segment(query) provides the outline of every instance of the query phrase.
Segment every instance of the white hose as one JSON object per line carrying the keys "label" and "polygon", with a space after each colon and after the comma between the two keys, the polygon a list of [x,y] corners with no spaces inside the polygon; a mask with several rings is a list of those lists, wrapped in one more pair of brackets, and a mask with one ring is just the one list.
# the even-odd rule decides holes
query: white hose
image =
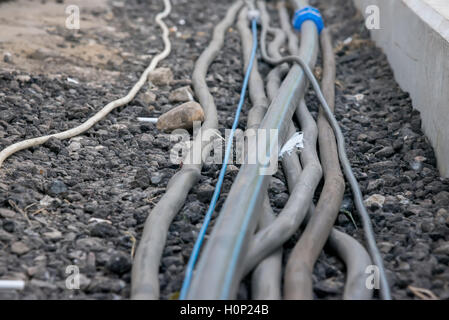
{"label": "white hose", "polygon": [[169,31],[162,19],[168,16],[171,11],[171,5],[170,0],[164,0],[165,10],[157,15],[155,19],[157,24],[160,26],[163,31],[164,50],[153,58],[146,70],[143,73],[138,81],[129,92],[126,96],[109,103],[93,116],[80,125],[74,128],[58,133],[25,140],[11,145],[0,152],[0,167],[8,157],[17,152],[27,148],[43,144],[49,139],[53,137],[61,140],[70,138],[78,135],[90,129],[94,125],[101,120],[116,108],[128,104],[136,95],[145,83],[147,80],[149,73],[155,69],[158,63],[169,55],[171,51],[171,44],[169,40]]}

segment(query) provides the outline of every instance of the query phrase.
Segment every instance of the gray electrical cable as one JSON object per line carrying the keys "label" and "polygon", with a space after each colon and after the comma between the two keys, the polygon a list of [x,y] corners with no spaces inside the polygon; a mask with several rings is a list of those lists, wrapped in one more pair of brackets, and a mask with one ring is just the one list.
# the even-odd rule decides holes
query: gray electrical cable
{"label": "gray electrical cable", "polygon": [[382,299],[387,300],[391,300],[391,294],[382,259],[375,240],[370,218],[363,202],[363,197],[353,172],[348,158],[346,153],[344,137],[338,123],[324,97],[320,87],[309,66],[298,56],[290,56],[279,59],[275,59],[271,58],[267,55],[265,43],[267,30],[262,28],[261,43],[261,50],[263,59],[268,63],[275,65],[286,63],[296,63],[302,68],[315,91],[325,114],[336,136],[339,156],[345,175],[351,187],[354,197],[354,201],[362,222],[366,240],[368,245],[368,250],[375,264],[379,270],[380,280],[380,290]]}
{"label": "gray electrical cable", "polygon": [[[313,282],[312,275],[314,266],[331,232],[340,208],[344,193],[345,185],[339,162],[335,137],[331,128],[321,108],[318,118],[320,157],[324,172],[324,183],[318,203],[299,240],[292,251],[286,266],[284,291],[286,299],[313,299]],[[327,30],[323,30],[321,38],[323,61],[323,75],[322,86],[324,95],[332,111],[335,103],[335,61],[330,36]],[[366,288],[364,281],[362,283],[368,296],[372,291]],[[363,271],[369,266],[365,265]]]}
{"label": "gray electrical cable", "polygon": [[[363,300],[372,298],[373,291],[368,289],[365,283],[366,279],[366,275],[365,271],[367,266],[372,264],[370,256],[362,245],[354,238],[338,230],[334,227],[331,232],[328,241],[330,248],[345,262],[347,275],[343,297],[346,300]],[[297,181],[302,169],[297,156],[292,154],[283,158],[282,163],[285,174],[287,178],[289,190],[292,191]],[[297,45],[298,41],[289,21],[290,20],[285,6],[285,2],[281,1],[278,7],[278,11],[282,29],[288,36],[290,54],[296,54],[298,50],[292,43]],[[279,52],[279,48],[271,48],[273,41],[268,46],[268,52],[270,56],[277,59],[281,57]],[[312,204],[304,221],[304,225],[308,225],[307,224],[316,209]],[[264,23],[264,14],[265,8],[263,1],[259,9],[261,10],[262,24]],[[269,27],[269,19],[264,24],[268,25],[267,30],[270,34],[272,28]],[[279,67],[278,65],[274,70]]]}
{"label": "gray electrical cable", "polygon": [[302,223],[312,203],[314,192],[320,181],[322,176],[322,169],[318,157],[316,147],[318,131],[316,124],[307,107],[302,98],[297,113],[304,136],[304,147],[300,155],[304,168],[286,204],[276,220],[266,227],[255,234],[249,248],[245,259],[243,276],[249,272],[264,258],[278,248],[292,236],[298,229]]}
{"label": "gray electrical cable", "polygon": [[[278,248],[292,236],[298,229],[307,213],[307,210],[312,202],[314,192],[316,187],[321,179],[322,173],[316,149],[317,127],[305,104],[302,100],[297,110],[296,114],[301,114],[300,119],[305,138],[304,144],[304,148],[301,154],[305,167],[292,192],[287,203],[277,218],[270,224],[256,233],[252,242],[251,242],[245,262],[244,275],[251,271],[254,266],[266,256]],[[287,66],[280,65],[269,74],[267,85],[268,90],[273,96],[277,91],[280,78],[283,72],[282,69]],[[276,48],[281,44],[279,40],[276,40],[276,33],[279,38],[281,33],[271,30],[275,37],[274,42],[271,48],[275,54]],[[289,120],[289,138],[296,131],[292,120]],[[267,24],[268,15],[262,10],[261,18],[263,26]],[[298,156],[295,153],[290,155],[285,155],[286,159]],[[285,40],[285,36],[281,37]]]}
{"label": "gray electrical cable", "polygon": [[[256,300],[279,300],[281,296],[282,251],[282,247],[261,262],[253,272],[251,284],[252,286],[252,298]],[[249,81],[249,95],[252,105],[251,109],[248,111],[247,130],[247,135],[255,134],[250,130],[259,128],[261,122],[268,108],[269,103],[264,88],[264,82],[260,74],[257,61],[254,61]],[[247,8],[243,8],[239,16],[237,27],[241,36],[241,42],[243,54],[244,68],[246,71],[250,59],[252,47],[252,33],[249,27],[247,16],[248,12]],[[267,194],[264,200],[264,204],[259,223],[259,228],[263,228],[269,225],[275,218]],[[254,6],[250,7],[254,10]]]}
{"label": "gray electrical cable", "polygon": [[[264,161],[256,161],[255,164],[244,163],[241,167],[232,187],[216,221],[213,229],[205,246],[198,262],[196,272],[202,276],[193,278],[187,299],[229,299],[235,297],[247,261],[245,257],[249,246],[252,242],[255,230],[260,219],[261,210],[270,178],[272,166],[267,167]],[[299,66],[293,65],[283,82],[276,97],[271,103],[260,127],[262,130],[266,130],[266,142],[259,151],[264,154],[270,164],[275,164],[277,169],[277,157],[279,153],[279,140],[282,144],[287,139],[288,127],[294,112],[304,94],[307,82],[304,72]],[[318,35],[316,25],[310,21],[306,21],[303,25],[303,35],[301,39],[301,57],[311,65],[315,63],[318,46]],[[307,6],[307,0],[291,0],[292,5],[297,9]],[[277,132],[279,139],[272,139],[271,132]],[[307,178],[313,178],[309,172]]]}
{"label": "gray electrical cable", "polygon": [[[168,184],[166,192],[151,212],[145,223],[143,234],[135,256],[132,271],[131,299],[159,299],[159,271],[160,261],[165,244],[170,223],[183,205],[190,190],[200,177],[202,165],[201,153],[193,155],[196,159],[195,163],[184,164],[181,170],[172,177]],[[234,22],[236,16],[243,3],[239,0],[230,7],[224,19],[215,27],[211,43],[203,52],[196,62],[192,77],[192,81],[195,92],[205,113],[205,120],[202,126],[202,130],[216,130],[218,126],[217,112],[213,97],[209,91],[205,78],[209,67],[212,62],[219,53],[224,44],[225,33]],[[201,137],[196,136],[193,143],[203,147]],[[189,160],[194,151],[193,146],[185,157]]]}

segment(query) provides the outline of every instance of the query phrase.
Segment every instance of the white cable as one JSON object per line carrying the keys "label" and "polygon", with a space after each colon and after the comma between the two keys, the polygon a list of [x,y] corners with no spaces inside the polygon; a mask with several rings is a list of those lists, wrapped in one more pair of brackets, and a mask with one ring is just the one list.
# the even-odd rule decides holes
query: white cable
{"label": "white cable", "polygon": [[25,286],[25,282],[22,280],[0,280],[0,291],[5,290],[23,290]]}
{"label": "white cable", "polygon": [[164,0],[165,10],[157,15],[155,19],[157,24],[160,26],[163,31],[164,50],[153,58],[146,70],[143,73],[138,81],[129,92],[126,96],[109,103],[93,116],[80,125],[74,128],[58,133],[30,139],[25,140],[11,145],[0,152],[0,167],[8,157],[17,152],[30,147],[44,144],[49,139],[53,137],[61,140],[70,138],[78,135],[90,129],[94,125],[101,120],[116,108],[128,104],[136,95],[145,83],[147,80],[149,73],[155,69],[158,63],[169,55],[171,51],[171,44],[169,40],[169,31],[162,19],[168,16],[171,11],[171,5],[170,0]]}
{"label": "white cable", "polygon": [[158,119],[159,118],[154,118],[142,117],[138,117],[137,120],[141,122],[144,122],[157,123]]}

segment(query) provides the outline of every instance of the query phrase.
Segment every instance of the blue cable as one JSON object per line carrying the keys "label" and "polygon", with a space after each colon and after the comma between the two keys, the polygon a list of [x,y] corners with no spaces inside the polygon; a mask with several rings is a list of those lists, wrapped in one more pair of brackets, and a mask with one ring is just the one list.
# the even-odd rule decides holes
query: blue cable
{"label": "blue cable", "polygon": [[221,169],[220,173],[214,193],[203,223],[188,263],[184,280],[180,294],[180,300],[185,300],[192,280],[193,273],[206,232],[217,203],[221,190],[232,149],[233,139],[239,121],[240,115],[244,102],[249,80],[252,68],[256,57],[256,53],[258,45],[257,32],[257,18],[253,18],[251,22],[253,38],[253,45],[250,60],[246,72],[240,96],[240,98],[231,132],[228,141],[225,154],[224,163]]}

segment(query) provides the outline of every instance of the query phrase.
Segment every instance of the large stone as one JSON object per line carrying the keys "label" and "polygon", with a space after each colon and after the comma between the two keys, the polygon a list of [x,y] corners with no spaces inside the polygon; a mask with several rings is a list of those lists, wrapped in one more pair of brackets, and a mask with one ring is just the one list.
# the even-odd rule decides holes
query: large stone
{"label": "large stone", "polygon": [[195,121],[204,122],[204,113],[201,105],[193,101],[183,104],[171,110],[159,117],[157,124],[157,128],[160,130],[170,132],[176,129],[191,129]]}

